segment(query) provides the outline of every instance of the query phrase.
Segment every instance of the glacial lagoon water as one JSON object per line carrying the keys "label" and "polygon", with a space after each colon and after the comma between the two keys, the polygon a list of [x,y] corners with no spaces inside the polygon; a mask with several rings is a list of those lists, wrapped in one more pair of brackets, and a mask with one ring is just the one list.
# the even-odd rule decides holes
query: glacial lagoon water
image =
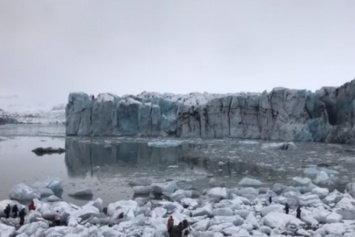
{"label": "glacial lagoon water", "polygon": [[[236,187],[243,177],[251,177],[263,181],[266,188],[277,182],[290,185],[294,176],[315,178],[313,172],[317,170],[324,170],[334,178],[333,188],[343,191],[345,185],[355,178],[355,147],[342,145],[311,143],[298,143],[286,150],[281,150],[276,148],[277,143],[264,141],[246,141],[228,138],[219,140],[183,139],[176,140],[171,139],[125,138],[81,138],[65,137],[63,128],[59,126],[51,127],[18,125],[11,127],[0,127],[0,199],[8,199],[8,192],[14,184],[23,182],[29,185],[38,180],[43,180],[49,177],[58,177],[62,179],[64,186],[63,199],[80,205],[86,203],[86,200],[73,199],[67,193],[84,188],[91,188],[95,197],[101,197],[106,204],[121,199],[133,198],[133,190],[129,185],[130,181],[142,180],[159,183],[169,180],[176,180],[181,187],[202,190],[209,187],[214,183],[223,184],[228,187]],[[66,152],[62,154],[36,156],[31,150],[37,147],[65,147]]]}

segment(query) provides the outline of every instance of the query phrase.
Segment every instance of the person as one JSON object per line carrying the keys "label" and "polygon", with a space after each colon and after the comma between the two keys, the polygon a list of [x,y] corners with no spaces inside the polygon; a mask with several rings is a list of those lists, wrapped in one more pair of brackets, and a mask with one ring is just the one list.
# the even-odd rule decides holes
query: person
{"label": "person", "polygon": [[267,191],[267,195],[269,202],[270,205],[272,202],[272,200],[273,192],[271,188]]}
{"label": "person", "polygon": [[299,219],[301,219],[301,209],[299,205],[296,211],[296,217]]}
{"label": "person", "polygon": [[60,226],[60,218],[59,211],[57,211],[54,216],[55,224],[56,226]]}
{"label": "person", "polygon": [[15,204],[12,209],[13,217],[16,218],[17,218],[18,212],[18,208],[16,204]]}
{"label": "person", "polygon": [[177,236],[181,237],[183,232],[183,224],[184,223],[180,222],[177,227],[177,228],[178,235]]}
{"label": "person", "polygon": [[34,210],[35,210],[35,207],[33,199],[29,205],[29,211]]}
{"label": "person", "polygon": [[170,216],[167,223],[167,228],[169,235],[171,235],[174,225],[174,220],[172,216]]}
{"label": "person", "polygon": [[22,209],[19,213],[20,221],[20,225],[21,227],[24,223],[24,219],[26,214],[25,209],[26,208],[22,208]]}
{"label": "person", "polygon": [[184,236],[184,237],[189,235],[189,224],[187,220],[185,219],[182,224],[183,224],[183,227],[182,236]]}
{"label": "person", "polygon": [[6,216],[6,218],[9,218],[11,209],[11,207],[9,203],[4,210],[4,212]]}
{"label": "person", "polygon": [[288,214],[289,214],[289,206],[287,202],[285,205],[285,213]]}

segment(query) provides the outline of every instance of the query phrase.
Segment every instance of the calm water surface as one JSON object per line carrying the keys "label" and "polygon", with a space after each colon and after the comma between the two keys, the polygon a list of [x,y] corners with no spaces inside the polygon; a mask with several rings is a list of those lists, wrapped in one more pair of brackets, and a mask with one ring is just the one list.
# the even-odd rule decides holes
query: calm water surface
{"label": "calm water surface", "polygon": [[[0,127],[0,199],[8,199],[8,192],[14,184],[23,182],[29,185],[38,180],[42,180],[48,177],[59,177],[63,180],[64,188],[63,199],[80,205],[87,201],[73,199],[66,194],[70,192],[84,188],[91,188],[94,194],[94,198],[101,197],[106,204],[114,201],[133,197],[133,190],[128,186],[129,181],[140,179],[150,180],[154,182],[163,182],[167,180],[175,180],[184,188],[195,188],[201,190],[209,187],[209,182],[212,176],[218,183],[223,183],[228,187],[235,187],[242,177],[248,176],[263,180],[266,188],[276,182],[290,184],[292,177],[297,176],[305,176],[304,170],[309,167],[325,166],[335,174],[337,180],[333,187],[342,190],[344,185],[355,178],[355,147],[326,144],[298,143],[295,148],[287,150],[278,150],[272,147],[272,142],[247,142],[234,139],[212,140],[191,139],[187,140],[179,140],[180,145],[172,147],[157,147],[148,145],[149,139],[117,138],[64,138],[63,133],[63,128],[56,126],[46,129],[41,126],[36,131],[36,125],[28,127],[22,125],[18,127]],[[49,147],[64,147],[67,153],[41,156],[37,156],[30,151],[37,147]]]}

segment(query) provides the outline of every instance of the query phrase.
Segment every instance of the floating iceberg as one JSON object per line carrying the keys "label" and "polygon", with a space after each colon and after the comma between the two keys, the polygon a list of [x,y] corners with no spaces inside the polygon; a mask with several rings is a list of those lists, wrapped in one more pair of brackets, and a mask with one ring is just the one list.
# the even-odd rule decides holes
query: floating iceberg
{"label": "floating iceberg", "polygon": [[63,189],[62,180],[59,178],[53,177],[55,178],[47,178],[46,180],[42,181],[38,181],[32,184],[32,187],[35,189],[41,189],[46,188],[52,190],[54,193],[59,192]]}
{"label": "floating iceberg", "polygon": [[256,179],[248,178],[243,178],[238,184],[242,186],[260,186],[264,184],[260,181]]}
{"label": "floating iceberg", "polygon": [[9,195],[9,196],[11,199],[20,200],[29,200],[38,199],[41,197],[41,193],[34,189],[33,189],[25,184],[23,183],[21,183],[16,185],[10,190]]}

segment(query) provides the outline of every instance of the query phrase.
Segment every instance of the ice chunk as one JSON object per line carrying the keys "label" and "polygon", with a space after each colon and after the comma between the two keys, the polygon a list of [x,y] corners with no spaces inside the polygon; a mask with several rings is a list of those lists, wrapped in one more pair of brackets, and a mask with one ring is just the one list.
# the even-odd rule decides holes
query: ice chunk
{"label": "ice chunk", "polygon": [[307,193],[299,197],[299,204],[302,206],[310,206],[314,207],[321,206],[322,204],[321,200],[319,199],[318,195],[311,194]]}
{"label": "ice chunk", "polygon": [[202,220],[196,223],[192,226],[194,230],[199,231],[206,231],[208,229],[210,221],[210,219],[206,219]]}
{"label": "ice chunk", "polygon": [[255,216],[251,213],[247,216],[247,217],[245,221],[246,224],[250,224],[252,227],[252,229],[256,229],[259,228],[259,224],[258,221]]}
{"label": "ice chunk", "polygon": [[268,226],[272,228],[277,228],[282,230],[285,229],[286,225],[291,224],[295,224],[293,225],[299,226],[303,225],[303,222],[291,215],[288,215],[283,213],[271,212],[264,217],[263,220],[264,225]]}
{"label": "ice chunk", "polygon": [[235,210],[234,214],[239,216],[245,219],[248,217],[251,212],[247,210]]}
{"label": "ice chunk", "polygon": [[233,216],[233,210],[230,208],[224,207],[226,208],[220,208],[214,209],[212,214],[215,216]]}
{"label": "ice chunk", "polygon": [[341,200],[336,204],[337,212],[338,214],[342,215],[343,219],[346,220],[354,220],[355,218],[355,202],[353,198],[348,194],[345,194]]}
{"label": "ice chunk", "polygon": [[97,198],[96,200],[88,202],[87,204],[83,206],[83,208],[88,206],[92,206],[97,208],[100,212],[103,210],[103,200],[101,198]]}
{"label": "ice chunk", "polygon": [[38,199],[42,196],[41,195],[38,191],[35,190],[23,183],[21,183],[16,185],[10,190],[9,195],[9,196],[11,199],[20,200],[29,200]]}
{"label": "ice chunk", "polygon": [[262,216],[266,216],[268,213],[275,212],[282,212],[283,208],[283,206],[282,205],[274,204],[269,206],[268,206],[261,209],[260,211],[262,215]]}
{"label": "ice chunk", "polygon": [[329,193],[329,190],[326,188],[322,188],[316,187],[318,188],[313,188],[312,191],[312,193],[317,195],[322,199],[326,197]]}
{"label": "ice chunk", "polygon": [[212,205],[210,204],[208,204],[204,206],[193,211],[192,212],[192,216],[211,216],[212,214]]}
{"label": "ice chunk", "polygon": [[221,232],[227,236],[244,237],[252,236],[248,233],[250,232],[242,227],[231,226],[231,227],[226,228]]}
{"label": "ice chunk", "polygon": [[149,195],[152,191],[152,187],[148,186],[137,186],[133,187],[134,194],[137,195]]}
{"label": "ice chunk", "polygon": [[343,218],[342,217],[341,215],[334,212],[330,214],[326,217],[326,222],[330,224],[331,223],[337,223],[341,222]]}
{"label": "ice chunk", "polygon": [[164,194],[169,197],[171,201],[175,201],[179,202],[183,199],[186,198],[190,198],[192,195],[192,191],[187,191],[179,189],[180,190],[176,190],[173,194]]}
{"label": "ice chunk", "polygon": [[74,197],[80,199],[91,199],[93,197],[93,193],[91,189],[87,188],[85,188],[83,189],[69,193],[68,194],[69,196]]}
{"label": "ice chunk", "polygon": [[275,183],[272,187],[273,192],[274,192],[279,195],[286,189],[286,186],[278,183]]}
{"label": "ice chunk", "polygon": [[43,221],[39,221],[41,222],[35,222],[27,224],[21,227],[20,228],[17,232],[21,234],[25,234],[28,236],[38,236],[40,232],[41,233],[42,233],[49,228],[49,224]]}
{"label": "ice chunk", "polygon": [[269,236],[271,235],[272,229],[271,228],[266,226],[262,226],[260,229],[261,232]]}
{"label": "ice chunk", "polygon": [[172,182],[168,182],[164,188],[163,191],[165,193],[174,193],[178,188],[177,183],[174,181],[170,181]]}
{"label": "ice chunk", "polygon": [[325,224],[323,227],[328,234],[332,236],[342,236],[345,232],[346,228],[345,228],[344,224],[340,223],[333,223],[331,224]]}
{"label": "ice chunk", "polygon": [[162,148],[169,147],[177,147],[181,145],[182,145],[183,142],[178,140],[153,140],[149,142],[148,141],[148,146],[153,147],[158,147]]}
{"label": "ice chunk", "polygon": [[262,145],[262,148],[265,149],[278,149],[282,150],[295,149],[297,148],[295,144],[293,142],[289,142],[287,143],[267,143]]}
{"label": "ice chunk", "polygon": [[32,187],[35,189],[39,189],[46,188],[52,190],[54,193],[59,192],[63,189],[62,182],[63,181],[59,178],[55,177],[53,178],[49,178],[43,181],[38,181],[32,184]]}
{"label": "ice chunk", "polygon": [[123,214],[124,217],[129,220],[134,218],[135,217],[135,213],[139,207],[137,202],[136,201],[128,200],[122,200],[108,205],[108,215],[114,218],[115,219],[122,214]]}
{"label": "ice chunk", "polygon": [[213,225],[219,225],[225,223],[229,223],[233,224],[237,226],[242,225],[244,221],[240,216],[236,215],[234,216],[216,216],[212,219],[211,220],[210,224]]}
{"label": "ice chunk", "polygon": [[238,184],[242,186],[261,186],[263,183],[260,181],[256,179],[247,178],[243,178]]}
{"label": "ice chunk", "polygon": [[62,200],[58,197],[54,195],[52,195],[48,197],[45,199],[47,202],[57,202]]}
{"label": "ice chunk", "polygon": [[328,205],[334,205],[338,203],[343,197],[343,193],[342,195],[339,191],[335,190],[326,197],[325,197],[323,201]]}
{"label": "ice chunk", "polygon": [[355,182],[353,182],[346,185],[346,187],[345,192],[349,193],[351,196],[355,198]]}
{"label": "ice chunk", "polygon": [[127,183],[132,187],[139,186],[148,186],[152,184],[152,181],[148,179],[135,179],[137,180],[132,180]]}
{"label": "ice chunk", "polygon": [[212,223],[212,222],[211,220],[210,226],[208,230],[214,232],[222,232],[222,230],[227,228],[233,226],[233,223],[232,222],[228,222],[216,224]]}
{"label": "ice chunk", "polygon": [[293,185],[296,186],[309,186],[311,183],[311,179],[307,178],[295,177],[293,179]]}
{"label": "ice chunk", "polygon": [[248,145],[257,145],[260,143],[258,141],[252,140],[242,140],[244,141],[239,141],[239,144]]}
{"label": "ice chunk", "polygon": [[208,189],[207,195],[213,198],[222,199],[228,198],[227,197],[227,192],[226,188],[216,187],[214,188],[213,188],[209,190]]}
{"label": "ice chunk", "polygon": [[304,236],[311,236],[311,234],[307,231],[303,229],[299,229],[298,231],[297,229],[297,233],[296,231],[297,235]]}
{"label": "ice chunk", "polygon": [[5,237],[12,236],[15,231],[15,227],[6,225],[1,223],[0,224],[0,237]]}
{"label": "ice chunk", "polygon": [[321,171],[316,175],[318,176],[314,179],[314,183],[320,185],[327,185],[331,184],[331,181],[329,176],[325,171]]}
{"label": "ice chunk", "polygon": [[257,189],[250,187],[246,187],[248,188],[242,188],[234,190],[234,192],[238,195],[246,198],[250,200],[254,200],[257,196],[259,192]]}
{"label": "ice chunk", "polygon": [[197,207],[199,205],[197,200],[189,198],[184,198],[181,200],[181,204],[184,206],[188,206],[188,207],[193,209]]}

